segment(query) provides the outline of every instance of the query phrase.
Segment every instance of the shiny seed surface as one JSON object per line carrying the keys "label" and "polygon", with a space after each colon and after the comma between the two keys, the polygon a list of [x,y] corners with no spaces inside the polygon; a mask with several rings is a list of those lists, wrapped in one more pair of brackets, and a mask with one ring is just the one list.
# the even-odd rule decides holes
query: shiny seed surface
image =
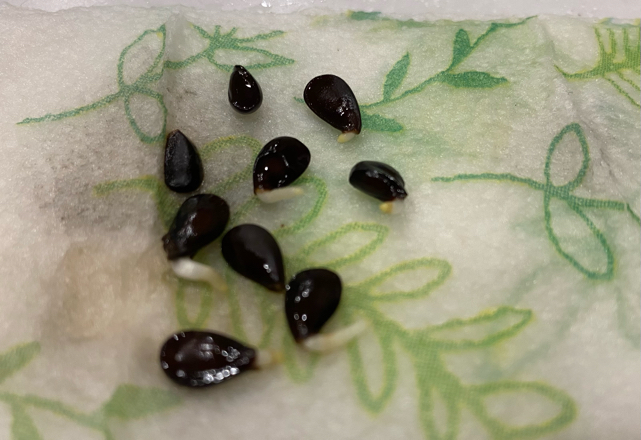
{"label": "shiny seed surface", "polygon": [[179,130],[173,130],[167,137],[165,149],[164,168],[164,179],[167,187],[176,192],[183,193],[192,192],[199,188],[203,181],[204,177],[203,165],[197,150],[191,141]]}
{"label": "shiny seed surface", "polygon": [[253,113],[261,106],[263,98],[262,91],[258,83],[250,73],[243,67],[243,66],[237,65],[233,68],[230,78],[228,92],[229,101],[232,107],[240,113],[247,114]]}
{"label": "shiny seed surface", "polygon": [[254,224],[243,224],[233,228],[226,233],[222,240],[222,254],[229,265],[241,275],[273,291],[279,292],[285,290],[284,279],[284,266],[280,249],[275,239],[266,229]]}
{"label": "shiny seed surface", "polygon": [[196,254],[200,249],[213,241],[223,233],[229,219],[230,213],[228,204],[220,197],[210,194],[198,194],[185,200],[179,209],[167,234],[162,238],[164,250],[170,260],[185,257],[190,257]]}
{"label": "shiny seed surface", "polygon": [[362,124],[360,110],[355,96],[348,84],[343,80],[337,76],[329,74],[319,76],[312,79],[306,86],[304,92],[304,99],[309,108],[318,116],[326,122],[345,133],[347,132],[360,133]]}
{"label": "shiny seed surface", "polygon": [[325,269],[310,269],[298,273],[290,280],[286,288],[285,303],[285,311],[290,330],[297,343],[308,337],[319,333],[324,324],[328,321],[338,307],[342,291],[342,284],[339,276],[332,271]]}
{"label": "shiny seed surface", "polygon": [[408,195],[404,187],[405,183],[398,171],[385,163],[373,161],[363,161],[356,164],[350,172],[349,183],[356,188],[365,193],[382,201],[391,201],[397,199],[404,199]]}
{"label": "shiny seed surface", "polygon": [[291,137],[279,137],[272,140],[264,146],[257,156],[254,166],[253,174],[254,192],[261,190],[265,191],[288,186],[304,173],[310,163],[311,157],[310,151],[303,143],[296,139]]}
{"label": "shiny seed surface", "polygon": [[160,354],[160,361],[161,367],[167,376],[179,385],[191,387],[206,387],[228,381],[243,372],[253,367],[257,351],[235,340],[220,334],[206,331],[181,331],[169,337],[162,347]]}

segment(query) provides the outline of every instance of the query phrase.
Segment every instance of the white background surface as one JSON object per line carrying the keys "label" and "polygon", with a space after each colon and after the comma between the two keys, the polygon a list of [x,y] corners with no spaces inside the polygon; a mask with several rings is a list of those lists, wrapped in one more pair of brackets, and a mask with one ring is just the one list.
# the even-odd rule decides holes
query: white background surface
{"label": "white background surface", "polygon": [[[617,233],[616,250],[626,243],[635,250],[634,258],[624,259],[629,275],[616,286],[585,282],[570,269],[565,281],[565,262],[554,252],[543,232],[540,196],[527,188],[498,185],[436,188],[429,184],[416,186],[411,220],[404,225],[400,216],[376,260],[352,269],[376,272],[405,259],[427,256],[447,256],[456,275],[412,310],[390,307],[390,312],[415,326],[471,317],[522,290],[520,266],[552,268],[526,292],[521,306],[534,309],[538,319],[511,342],[515,354],[501,346],[500,362],[518,362],[527,347],[536,347],[565,327],[570,334],[550,350],[549,361],[528,362],[516,379],[548,381],[580,402],[580,416],[570,429],[556,434],[556,440],[639,439],[639,354],[619,337],[616,319],[620,306],[638,311],[638,299],[631,292],[629,306],[616,305],[615,298],[631,282],[638,283],[638,228],[627,237],[617,222],[631,228],[628,219],[616,216],[607,226]],[[0,326],[9,330],[3,337],[19,342],[37,333],[39,315],[51,316],[47,305],[64,295],[43,290],[38,280],[44,270],[53,272],[66,247],[89,222],[79,216],[65,227],[57,214],[76,213],[76,190],[60,191],[74,185],[149,173],[158,163],[157,150],[130,147],[127,155],[119,154],[136,141],[118,103],[59,124],[35,124],[18,132],[13,115],[34,116],[91,102],[113,87],[115,58],[145,27],[147,13],[100,13],[105,26],[94,26],[95,22],[33,17],[31,26],[20,23],[0,28],[2,58],[19,60],[0,66],[0,96],[4,97],[0,129],[14,146],[0,164],[0,225],[3,232],[2,275]],[[375,420],[358,406],[350,381],[347,355],[323,358],[314,380],[304,385],[293,384],[281,369],[265,372],[264,379],[240,381],[215,396],[186,397],[183,409],[119,426],[116,439],[194,439],[270,437],[312,439],[329,430],[328,438],[424,438],[416,418],[418,408],[411,359],[399,353],[399,385],[388,408]],[[93,411],[123,381],[150,386],[169,387],[160,371],[148,368],[156,360],[158,337],[176,329],[167,314],[172,308],[173,291],[156,287],[161,281],[159,260],[139,256],[137,237],[159,243],[152,225],[156,214],[146,194],[133,194],[128,206],[136,206],[135,216],[122,207],[122,197],[96,200],[95,204],[117,214],[106,216],[114,232],[122,215],[135,225],[108,252],[123,249],[150,265],[147,288],[123,289],[122,297],[100,295],[101,303],[87,289],[82,301],[66,300],[78,310],[90,310],[78,319],[104,330],[98,340],[70,344],[52,330],[44,333],[43,354],[12,385],[16,392],[52,396],[84,411]],[[565,92],[557,98],[554,80],[558,74],[552,65],[530,73],[539,83],[520,82],[511,100],[500,94],[470,100],[462,93],[454,99],[446,88],[435,88],[422,105],[438,109],[430,114],[414,112],[417,127],[437,133],[430,145],[440,144],[443,135],[473,152],[502,141],[470,165],[455,156],[433,162],[426,173],[416,160],[414,176],[447,175],[460,171],[513,170],[520,175],[540,177],[547,145],[575,108]],[[291,104],[290,87],[300,90],[314,70],[358,59],[359,45],[343,46],[338,32],[328,48],[295,44],[285,53],[304,63],[298,71],[266,70],[263,74],[266,97],[271,86],[273,101],[265,100],[264,110],[279,109],[273,120],[259,119],[251,135],[267,140],[283,133],[310,138],[310,145],[322,145],[330,130]],[[198,136],[195,141],[238,133],[243,119],[233,119],[223,93],[226,75],[195,67],[181,72],[180,91],[168,95],[174,127],[188,126]],[[501,6],[488,0],[458,0],[454,3],[417,2],[319,1],[304,0],[313,6],[360,9],[454,18],[551,13],[586,13],[562,2],[541,4],[501,0]],[[353,206],[350,221],[373,221],[372,206],[338,181],[361,151],[328,149],[314,158],[312,172],[334,182],[335,206]],[[614,147],[611,125],[625,123],[638,139],[638,112],[631,123],[614,115],[582,112],[592,133],[603,133],[592,151],[598,174],[589,173],[589,180],[610,174],[610,164],[639,165],[622,153],[637,150]],[[388,65],[370,62],[377,56],[393,61],[409,47],[405,42],[366,53],[359,62],[343,63],[348,78],[358,78],[374,97]],[[523,40],[511,44],[501,75],[516,79],[521,65],[530,70],[539,56],[546,60],[552,46],[536,38],[535,50],[523,50]],[[460,357],[452,369],[473,380],[486,364],[482,353]],[[45,438],[88,439],[79,431],[33,415],[47,430]],[[348,220],[337,207],[316,222],[321,227],[304,240],[308,243]],[[369,133],[367,146],[372,157],[384,159],[395,153],[385,135]],[[216,1],[207,5],[293,11],[302,4],[260,7],[261,0]],[[47,7],[116,3],[112,0],[70,0],[66,2],[12,0],[25,5]],[[603,0],[603,8],[589,15],[637,16],[638,1],[619,15],[610,9],[621,2]],[[376,381],[384,378],[374,335],[362,353],[370,353]],[[595,108],[629,105],[607,96],[594,84]],[[226,307],[215,307],[211,321],[216,329],[230,329]],[[278,223],[278,207],[260,212],[267,227]],[[589,54],[596,44],[589,28],[579,46]],[[473,437],[464,432],[478,432],[478,424],[468,415],[469,425],[462,425],[460,438]],[[446,67],[450,51],[421,52],[426,60],[433,52]],[[10,428],[7,407],[0,420],[0,439]],[[500,124],[490,137],[475,136],[495,121]],[[212,432],[211,414],[230,422]],[[406,148],[407,155],[419,149],[421,131]],[[90,144],[99,156],[72,154]],[[32,195],[29,177],[35,174],[40,190]],[[500,210],[492,200],[515,200]],[[291,40],[274,41],[276,54]],[[109,167],[96,166],[101,157],[109,157]],[[247,14],[239,14],[239,27],[246,27]],[[184,100],[182,90],[199,90]],[[577,278],[577,294],[567,295]],[[521,417],[516,405],[506,413]],[[639,171],[614,175],[637,177]],[[339,46],[346,56],[333,56]],[[225,162],[233,170],[233,155]],[[518,119],[527,122],[512,130]],[[594,196],[611,197],[598,190]],[[96,175],[95,169],[113,174]],[[498,115],[510,115],[506,123]],[[120,261],[106,255],[104,261]],[[576,321],[564,320],[573,313]]]}
{"label": "white background surface", "polygon": [[432,18],[451,18],[455,19],[476,18],[489,18],[511,16],[526,16],[540,14],[555,14],[594,17],[641,18],[641,2],[637,0],[463,0],[289,0],[7,0],[10,4],[53,11],[72,7],[85,6],[124,4],[138,6],[165,6],[179,4],[201,8],[222,8],[227,10],[258,9],[270,10],[278,13],[295,11],[309,7],[324,8],[342,11],[348,9],[370,11],[374,10],[396,15]]}

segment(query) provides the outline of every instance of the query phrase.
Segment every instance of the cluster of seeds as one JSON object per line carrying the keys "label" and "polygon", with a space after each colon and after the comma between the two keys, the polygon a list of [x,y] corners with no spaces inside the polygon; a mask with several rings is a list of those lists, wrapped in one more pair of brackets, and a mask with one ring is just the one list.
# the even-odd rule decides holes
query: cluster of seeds
{"label": "cluster of seeds", "polygon": [[[298,273],[286,283],[282,253],[275,238],[263,227],[253,224],[241,224],[229,230],[222,238],[222,255],[231,268],[242,276],[274,292],[285,292],[285,311],[288,324],[295,341],[308,350],[323,351],[340,346],[357,336],[364,328],[364,323],[358,322],[331,334],[319,332],[339,306],[342,290],[341,278],[335,272],[322,268],[311,268]],[[223,382],[246,370],[267,365],[275,361],[273,354],[254,349],[226,336],[214,332],[186,330],[173,334],[163,345],[160,356],[161,367],[170,379],[183,386],[202,387]],[[192,258],[200,249],[217,239],[224,232],[230,217],[230,208],[224,199],[212,194],[197,194],[186,199],[179,209],[167,233],[162,239],[164,249],[173,270],[180,278],[209,282],[216,290],[227,291],[226,282],[212,267],[196,262]],[[302,194],[302,189],[291,185],[306,171],[311,159],[310,151],[303,143],[293,137],[278,137],[267,143],[256,157],[253,170],[254,193],[263,202],[272,203]],[[309,108],[319,117],[342,132],[337,141],[346,142],[361,132],[361,115],[355,96],[345,81],[335,75],[322,75],[311,80],[304,89],[304,99]],[[202,163],[196,148],[184,134],[176,129],[167,136],[164,166],[165,185],[172,190],[181,193],[194,192],[201,186],[204,176]],[[402,176],[388,164],[364,160],[353,167],[349,177],[350,185],[384,202],[380,208],[385,212],[395,212],[407,194]],[[243,66],[235,66],[230,77],[228,94],[231,107],[243,114],[252,113],[260,107],[263,97],[259,84]]]}

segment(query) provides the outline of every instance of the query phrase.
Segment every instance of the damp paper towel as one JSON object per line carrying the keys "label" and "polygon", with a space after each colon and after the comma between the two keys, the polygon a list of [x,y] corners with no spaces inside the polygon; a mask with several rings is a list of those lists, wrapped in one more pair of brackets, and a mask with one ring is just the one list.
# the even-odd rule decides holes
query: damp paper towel
{"label": "damp paper towel", "polygon": [[[284,15],[178,9],[90,8],[50,14],[4,6],[0,8],[0,122],[2,157],[0,164],[0,304],[0,438],[13,439],[391,439],[637,439],[640,427],[640,163],[639,23],[546,17],[488,22],[397,20],[374,13],[330,14],[306,12]],[[202,189],[223,196],[232,206],[232,225],[255,222],[273,231],[286,257],[287,276],[309,267],[328,267],[339,273],[344,283],[342,303],[325,332],[362,318],[369,327],[356,342],[326,355],[310,356],[295,346],[285,324],[282,295],[267,291],[233,274],[221,258],[219,239],[196,256],[224,274],[230,287],[228,294],[213,292],[206,285],[179,281],[169,270],[160,241],[184,196],[169,193],[162,180],[164,134],[178,127],[199,147],[207,175]],[[175,330],[205,328],[227,333],[246,343],[283,352],[282,365],[245,374],[225,384],[198,391],[176,387],[162,372],[158,360],[160,344]],[[267,207],[252,196],[251,169],[256,152],[270,139],[285,135],[298,138],[311,149],[312,163],[299,182],[305,195]],[[364,131],[348,144],[337,144],[338,131],[321,121],[300,100],[305,85],[314,75],[336,73],[351,85],[361,105]],[[401,215],[382,214],[376,201],[350,187],[346,177],[359,160],[379,160],[396,167],[404,177],[409,195]],[[227,87],[231,66],[244,64],[262,86],[265,102],[254,115],[235,114],[228,102]]]}

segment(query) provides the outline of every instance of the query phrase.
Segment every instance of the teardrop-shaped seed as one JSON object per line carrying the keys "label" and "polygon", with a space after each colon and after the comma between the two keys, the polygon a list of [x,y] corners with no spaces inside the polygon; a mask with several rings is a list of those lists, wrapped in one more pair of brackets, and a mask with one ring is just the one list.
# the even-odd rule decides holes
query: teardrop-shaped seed
{"label": "teardrop-shaped seed", "polygon": [[222,198],[211,194],[198,194],[185,200],[179,209],[167,234],[162,238],[164,250],[170,260],[182,257],[190,257],[196,254],[198,250],[215,240],[224,231],[230,216],[229,206]]}
{"label": "teardrop-shaped seed", "polygon": [[197,150],[191,141],[179,130],[173,130],[167,137],[165,150],[164,169],[164,177],[166,186],[175,192],[184,193],[194,191],[199,188],[203,181],[204,177],[203,165]]}
{"label": "teardrop-shaped seed", "polygon": [[287,186],[293,182],[304,173],[310,163],[311,157],[310,151],[303,143],[296,139],[291,137],[279,137],[272,140],[265,145],[259,153],[255,161],[253,173],[254,193],[261,191],[267,191]]}
{"label": "teardrop-shaped seed", "polygon": [[361,130],[361,116],[359,107],[356,98],[351,89],[345,81],[334,75],[328,74],[315,77],[306,85],[304,92],[304,99],[309,108],[318,116],[329,124],[345,133],[359,134]]}
{"label": "teardrop-shaped seed", "polygon": [[275,239],[266,229],[254,224],[243,224],[233,228],[226,233],[222,240],[222,254],[229,265],[241,275],[273,291],[279,292],[284,290],[284,266],[280,249]]}
{"label": "teardrop-shaped seed", "polygon": [[179,385],[191,387],[204,387],[222,383],[253,367],[256,356],[256,350],[228,337],[216,333],[205,331],[181,331],[168,338],[161,349],[160,356],[161,367],[167,376]]}
{"label": "teardrop-shaped seed", "polygon": [[244,114],[249,114],[254,112],[261,106],[263,98],[262,91],[258,83],[250,73],[243,67],[243,66],[235,65],[230,77],[228,92],[229,101],[233,108],[237,111]]}
{"label": "teardrop-shaped seed", "polygon": [[408,195],[404,187],[405,183],[398,171],[385,163],[373,161],[363,161],[356,164],[350,172],[349,181],[351,185],[363,192],[382,201],[391,201],[397,199],[404,199]]}
{"label": "teardrop-shaped seed", "polygon": [[339,305],[342,289],[342,284],[338,275],[332,271],[325,269],[310,269],[298,273],[290,281],[286,288],[285,303],[285,311],[290,329],[296,341],[299,342],[318,333],[333,314]]}

